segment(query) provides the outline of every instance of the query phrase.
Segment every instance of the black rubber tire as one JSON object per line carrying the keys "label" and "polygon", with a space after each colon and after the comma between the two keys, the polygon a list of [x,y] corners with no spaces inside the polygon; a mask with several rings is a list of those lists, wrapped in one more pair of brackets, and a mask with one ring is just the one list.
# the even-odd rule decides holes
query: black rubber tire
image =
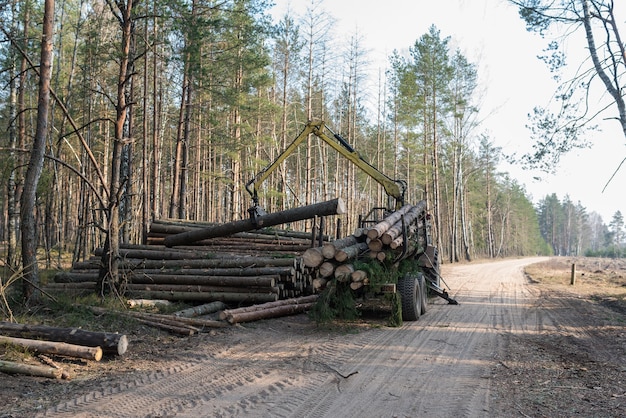
{"label": "black rubber tire", "polygon": [[427,295],[428,289],[426,283],[426,281],[424,275],[420,273],[418,276],[418,282],[421,289],[420,295],[421,299],[421,305],[420,314],[423,315],[427,312],[428,297]]}
{"label": "black rubber tire", "polygon": [[419,319],[421,312],[421,299],[422,301],[421,290],[417,277],[412,275],[406,275],[398,280],[398,289],[397,289],[401,299],[402,309],[402,317],[403,321],[415,321]]}

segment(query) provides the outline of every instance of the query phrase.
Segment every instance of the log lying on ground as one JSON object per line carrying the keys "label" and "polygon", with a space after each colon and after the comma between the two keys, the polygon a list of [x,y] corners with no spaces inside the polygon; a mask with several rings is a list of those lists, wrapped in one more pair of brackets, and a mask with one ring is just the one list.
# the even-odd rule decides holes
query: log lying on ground
{"label": "log lying on ground", "polygon": [[0,331],[4,334],[24,338],[41,339],[91,347],[101,347],[105,354],[123,355],[127,350],[128,346],[128,340],[126,335],[120,334],[101,332],[88,331],[76,328],[62,328],[40,325],[18,324],[7,322],[0,322]]}
{"label": "log lying on ground", "polygon": [[207,228],[190,231],[166,237],[164,241],[165,245],[170,247],[192,243],[205,239],[226,236],[239,232],[249,231],[265,227],[314,218],[316,216],[325,216],[345,213],[345,206],[342,199],[338,198],[333,200],[287,210],[261,216],[256,218],[256,222],[252,219],[236,221]]}
{"label": "log lying on ground", "polygon": [[319,295],[313,295],[309,296],[289,299],[246,307],[222,311],[219,318],[225,320],[232,324],[239,322],[245,322],[268,318],[289,315],[302,312],[312,307]]}
{"label": "log lying on ground", "polygon": [[181,317],[188,318],[214,313],[227,308],[227,306],[222,302],[218,301],[216,302],[212,302],[181,310],[173,313],[172,315],[177,317]]}
{"label": "log lying on ground", "polygon": [[219,328],[226,327],[229,325],[222,321],[218,321],[195,318],[187,318],[161,314],[143,312],[127,311],[112,311],[98,307],[89,307],[89,309],[98,314],[116,314],[131,317],[142,323],[181,335],[192,335],[197,332],[201,332],[205,328]]}
{"label": "log lying on ground", "polygon": [[172,302],[167,300],[162,300],[142,299],[130,299],[126,301],[129,308],[144,307],[148,307],[167,306],[172,304]]}
{"label": "log lying on ground", "polygon": [[51,358],[43,354],[39,354],[38,359],[47,365],[62,372],[61,377],[63,379],[68,379],[72,376],[69,373],[60,366],[54,362]]}
{"label": "log lying on ground", "polygon": [[11,374],[21,374],[33,376],[48,377],[46,378],[60,379],[63,374],[62,370],[51,367],[30,365],[12,362],[10,361],[0,360],[0,371]]}
{"label": "log lying on ground", "polygon": [[257,311],[231,314],[228,320],[231,324],[254,321],[264,319],[280,317],[300,313],[310,309],[315,303],[306,303],[304,304],[297,304],[280,306]]}
{"label": "log lying on ground", "polygon": [[12,344],[42,353],[59,355],[96,361],[100,361],[103,353],[101,347],[88,347],[60,342],[37,340],[4,336],[0,336],[0,343]]}

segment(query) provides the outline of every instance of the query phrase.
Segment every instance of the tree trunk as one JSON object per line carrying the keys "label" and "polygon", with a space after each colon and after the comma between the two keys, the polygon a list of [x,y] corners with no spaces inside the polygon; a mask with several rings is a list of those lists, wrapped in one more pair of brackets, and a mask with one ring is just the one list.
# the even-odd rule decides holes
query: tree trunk
{"label": "tree trunk", "polygon": [[196,284],[192,285],[186,284],[180,284],[164,283],[160,284],[146,283],[134,284],[136,283],[124,285],[129,292],[138,291],[173,292],[174,293],[182,292],[199,293],[252,293],[267,294],[274,293],[278,294],[279,291],[278,287],[269,287],[255,286],[255,287],[231,285],[210,285]]}
{"label": "tree trunk", "polygon": [[354,271],[354,268],[352,264],[343,264],[338,266],[335,270],[335,277],[338,281],[342,282],[346,282],[351,281],[351,275]]}
{"label": "tree trunk", "polygon": [[50,84],[52,67],[53,49],[52,41],[54,34],[54,0],[45,0],[44,10],[42,44],[40,66],[39,91],[36,131],[30,158],[24,181],[24,189],[21,199],[22,262],[23,266],[23,297],[28,302],[37,303],[41,293],[37,289],[39,282],[38,266],[36,253],[37,247],[37,237],[35,221],[36,192],[43,167],[46,138],[48,131],[48,118],[50,99]]}
{"label": "tree trunk", "polygon": [[333,274],[335,270],[335,263],[334,263],[330,261],[325,261],[319,266],[318,273],[321,278],[325,278],[332,277]]}
{"label": "tree trunk", "polygon": [[[402,219],[400,219],[383,233],[381,240],[384,245],[389,245],[397,238],[403,234],[403,228]],[[425,208],[425,205],[418,205],[411,208],[404,216],[404,226],[407,227],[417,219],[423,212]],[[419,203],[424,203],[423,201]]]}
{"label": "tree trunk", "polygon": [[184,317],[189,318],[207,314],[214,313],[227,308],[227,306],[222,302],[212,302],[174,312],[172,315],[178,317]]}
{"label": "tree trunk", "polygon": [[261,311],[278,307],[287,306],[299,305],[313,303],[317,301],[319,295],[312,295],[303,297],[287,299],[283,300],[244,307],[235,309],[225,310],[220,313],[219,318],[223,320],[227,320],[230,322],[231,315],[238,314]]}
{"label": "tree trunk", "polygon": [[119,268],[120,224],[119,213],[121,182],[121,159],[125,140],[124,131],[128,109],[126,98],[126,92],[129,81],[128,74],[133,27],[132,16],[133,0],[126,0],[126,5],[119,1],[120,14],[118,18],[122,27],[122,39],[117,89],[116,117],[112,156],[110,162],[111,166],[108,207],[106,211],[107,221],[105,247],[100,275],[98,282],[98,286],[102,295],[108,292],[109,288],[116,288],[119,284]]}
{"label": "tree trunk", "polygon": [[217,292],[172,292],[166,291],[162,292],[158,291],[133,291],[128,293],[132,297],[152,299],[174,300],[192,302],[200,302],[221,301],[227,303],[260,303],[274,301],[278,300],[278,295],[274,293],[260,294],[262,293],[247,293],[239,292],[235,293]]}

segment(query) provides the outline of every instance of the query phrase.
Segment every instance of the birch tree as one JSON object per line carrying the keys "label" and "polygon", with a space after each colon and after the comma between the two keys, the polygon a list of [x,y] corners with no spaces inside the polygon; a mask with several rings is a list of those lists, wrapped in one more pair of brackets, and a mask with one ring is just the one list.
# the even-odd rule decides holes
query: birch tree
{"label": "birch tree", "polygon": [[[625,7],[622,1],[616,6],[614,0],[508,0],[519,8],[520,16],[525,20],[528,30],[550,39],[544,60],[561,83],[554,95],[554,108],[537,106],[533,111],[530,121],[531,132],[534,143],[532,152],[525,155],[522,160],[530,167],[536,167],[548,172],[553,171],[563,154],[575,148],[587,147],[590,143],[585,134],[603,119],[617,122],[626,140],[626,103],[624,99],[626,66],[626,51],[621,30],[622,23],[616,13],[616,7]],[[571,66],[576,70],[565,78],[560,78],[567,66],[567,48],[581,58]],[[623,166],[626,156],[617,168],[616,172]]]}

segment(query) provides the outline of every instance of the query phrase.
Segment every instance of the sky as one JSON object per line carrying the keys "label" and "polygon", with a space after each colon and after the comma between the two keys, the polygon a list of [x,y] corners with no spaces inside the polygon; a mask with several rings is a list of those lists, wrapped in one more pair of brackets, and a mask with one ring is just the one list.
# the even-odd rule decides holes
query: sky
{"label": "sky", "polygon": [[[548,42],[527,31],[515,8],[503,0],[340,0],[325,0],[320,7],[335,19],[332,37],[346,44],[351,36],[358,35],[370,61],[368,69],[372,79],[378,79],[379,72],[387,67],[389,57],[394,50],[408,56],[408,49],[434,24],[440,31],[442,37],[451,37],[451,47],[459,49],[478,69],[482,126],[480,132],[488,135],[504,154],[521,154],[531,149],[527,115],[534,107],[547,105],[557,86],[545,65],[538,57]],[[524,186],[534,204],[549,194],[556,193],[561,202],[567,195],[575,204],[579,202],[589,212],[598,212],[607,225],[618,209],[626,216],[626,163],[604,190],[605,185],[626,156],[626,140],[616,122],[599,121],[600,129],[590,139],[595,143],[592,149],[576,150],[562,159],[554,175],[524,170],[518,166],[503,163],[500,168]],[[275,5],[271,12],[278,21],[288,9],[296,16],[304,13],[311,0],[274,0]],[[570,55],[584,52],[583,46],[570,44]]]}

